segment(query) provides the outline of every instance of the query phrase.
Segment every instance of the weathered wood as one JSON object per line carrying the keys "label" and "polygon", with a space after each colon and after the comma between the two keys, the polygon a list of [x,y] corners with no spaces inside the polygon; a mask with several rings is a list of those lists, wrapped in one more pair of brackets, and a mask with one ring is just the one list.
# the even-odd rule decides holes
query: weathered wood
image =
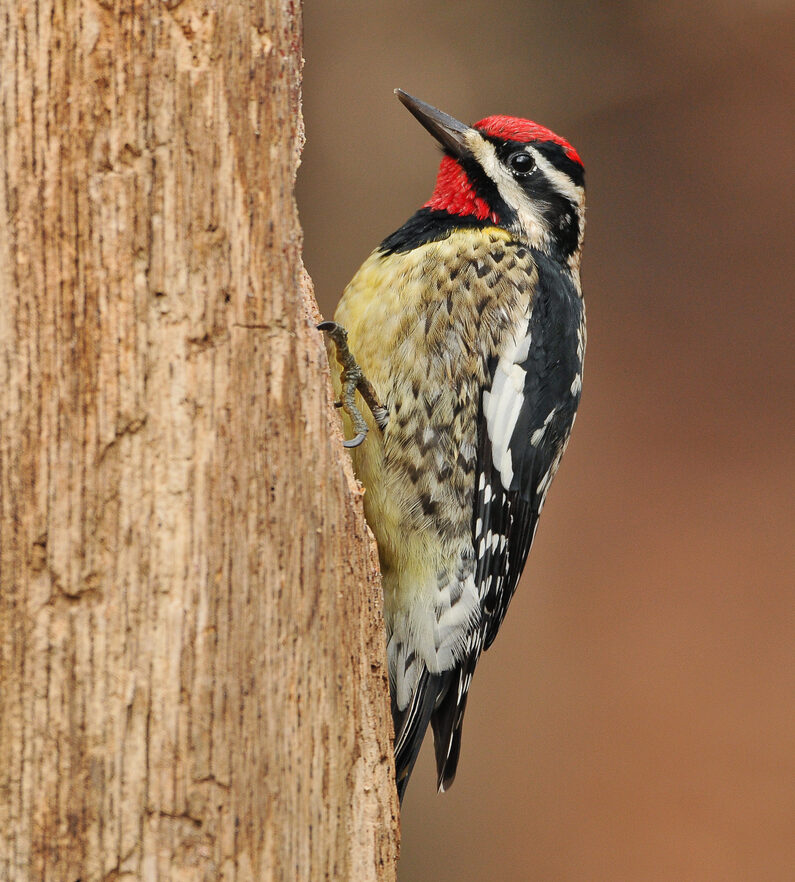
{"label": "weathered wood", "polygon": [[5,0],[0,5],[0,780],[0,881],[10,880],[388,880],[394,879],[397,827],[377,561],[329,397],[326,358],[301,257],[293,186],[302,138],[299,105],[301,50],[300,13],[293,2]]}

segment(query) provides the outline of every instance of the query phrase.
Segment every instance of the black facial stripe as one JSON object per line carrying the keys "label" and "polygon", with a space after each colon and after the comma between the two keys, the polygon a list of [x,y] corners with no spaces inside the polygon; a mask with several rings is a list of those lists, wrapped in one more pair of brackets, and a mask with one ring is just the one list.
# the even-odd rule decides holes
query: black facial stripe
{"label": "black facial stripe", "polygon": [[554,184],[544,174],[539,168],[534,174],[523,180],[517,182],[530,200],[540,208],[552,239],[552,249],[559,258],[565,259],[576,250],[579,240],[579,221],[576,204],[569,198],[560,193]]}
{"label": "black facial stripe", "polygon": [[[578,248],[580,233],[577,206],[548,179],[539,167],[533,173],[515,180],[532,202],[541,209],[551,236],[550,251],[558,259],[565,260]],[[575,183],[584,181],[584,174],[581,166],[566,157],[563,147],[553,142],[534,141],[527,144],[484,136],[493,144],[500,162],[507,165],[510,156],[517,151],[531,146],[555,167],[570,177]],[[573,169],[578,169],[579,173],[575,174]]]}
{"label": "black facial stripe", "polygon": [[484,138],[494,145],[499,159],[502,163],[506,163],[509,156],[515,151],[525,149],[530,146],[536,150],[556,168],[568,176],[576,186],[584,187],[584,169],[580,164],[572,160],[566,155],[564,147],[552,141],[533,141],[526,143],[509,140],[504,140],[483,134]]}
{"label": "black facial stripe", "polygon": [[505,202],[500,194],[497,186],[476,161],[469,159],[459,161],[475,191],[476,195],[485,202],[499,219],[500,225],[507,227],[516,221],[516,212]]}
{"label": "black facial stripe", "polygon": [[578,247],[580,235],[580,226],[576,206],[571,200],[560,195],[557,191],[553,190],[549,200],[549,207],[544,210],[544,215],[552,240],[552,252],[562,259],[568,258]]}
{"label": "black facial stripe", "polygon": [[533,147],[557,169],[567,175],[577,186],[584,187],[585,181],[585,175],[583,166],[566,156],[565,150],[561,145],[548,141],[537,141],[532,143]]}

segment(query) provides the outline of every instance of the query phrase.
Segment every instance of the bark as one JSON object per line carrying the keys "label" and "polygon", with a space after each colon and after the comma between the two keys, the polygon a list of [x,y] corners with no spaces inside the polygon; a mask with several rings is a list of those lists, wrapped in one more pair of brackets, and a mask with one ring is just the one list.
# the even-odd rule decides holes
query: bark
{"label": "bark", "polygon": [[293,188],[302,137],[299,106],[301,50],[300,12],[290,0],[115,0],[4,0],[0,5],[0,864],[0,880],[379,880],[394,879],[397,820],[377,560],[329,397],[326,358],[305,273]]}

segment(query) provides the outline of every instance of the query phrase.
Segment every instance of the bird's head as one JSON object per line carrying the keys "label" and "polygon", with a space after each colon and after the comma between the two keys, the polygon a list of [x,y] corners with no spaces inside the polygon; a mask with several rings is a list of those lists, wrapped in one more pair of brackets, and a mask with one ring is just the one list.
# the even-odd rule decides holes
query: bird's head
{"label": "bird's head", "polygon": [[525,119],[505,116],[490,116],[470,127],[398,89],[397,97],[439,142],[444,150],[433,194],[424,207],[464,218],[490,222],[507,229],[527,242],[578,270],[585,223],[584,166],[575,149],[564,139],[543,126]]}

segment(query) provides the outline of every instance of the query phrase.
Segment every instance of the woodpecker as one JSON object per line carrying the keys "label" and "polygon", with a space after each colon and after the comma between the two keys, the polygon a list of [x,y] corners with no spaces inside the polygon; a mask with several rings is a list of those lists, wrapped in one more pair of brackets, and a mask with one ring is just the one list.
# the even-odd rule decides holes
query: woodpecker
{"label": "woodpecker", "polygon": [[[382,572],[397,786],[401,801],[429,723],[433,729],[439,791],[449,788],[456,774],[468,691],[480,654],[493,643],[520,578],[549,488],[564,454],[580,400],[586,335],[580,269],[585,220],[584,168],[577,151],[563,138],[531,120],[494,115],[469,126],[398,89],[399,100],[437,140],[444,151],[431,199],[371,254],[344,291],[333,321],[320,324],[338,346],[333,380],[342,400],[356,474],[364,487],[365,515],[377,541]],[[354,393],[358,388],[369,408],[363,416]]]}

